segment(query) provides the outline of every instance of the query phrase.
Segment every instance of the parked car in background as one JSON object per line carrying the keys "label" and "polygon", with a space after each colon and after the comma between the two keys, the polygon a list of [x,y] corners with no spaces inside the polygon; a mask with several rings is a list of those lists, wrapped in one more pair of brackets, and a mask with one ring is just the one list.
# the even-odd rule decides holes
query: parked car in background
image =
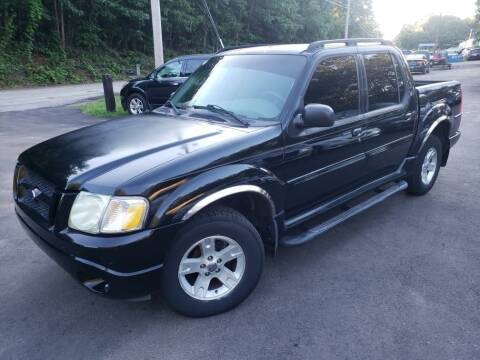
{"label": "parked car in background", "polygon": [[[245,299],[257,285],[263,269],[265,249],[274,252],[280,246],[296,246],[313,240],[338,224],[403,190],[415,195],[425,195],[434,185],[441,167],[446,165],[452,146],[459,140],[462,111],[462,91],[458,81],[413,81],[402,53],[388,41],[377,39],[341,39],[308,44],[260,46],[227,50],[217,54],[195,72],[164,106],[145,116],[103,122],[52,138],[23,152],[18,159],[13,178],[15,209],[20,222],[32,239],[86,288],[100,295],[115,298],[139,298],[160,289],[166,302],[179,312],[191,316],[207,316],[229,310]],[[423,212],[422,202],[418,202],[416,211]],[[373,228],[377,219],[371,218]]]}
{"label": "parked car in background", "polygon": [[425,54],[421,54],[415,53],[414,54],[410,54],[405,56],[406,59],[409,66],[410,71],[413,73],[421,73],[425,74],[430,72],[430,64]]}
{"label": "parked car in background", "polygon": [[451,65],[452,66],[449,62],[448,56],[448,52],[445,50],[436,50],[433,54],[431,60],[431,66],[440,66],[444,68],[445,69],[451,69]]}
{"label": "parked car in background", "polygon": [[419,50],[415,51],[411,54],[424,55],[429,64],[430,64],[433,53],[427,50]]}
{"label": "parked car in background", "polygon": [[432,66],[441,65],[447,65],[448,61],[447,56],[448,58],[448,54],[446,51],[440,50],[438,50],[434,52],[431,59],[431,64]]}
{"label": "parked car in background", "polygon": [[151,110],[164,104],[170,96],[197,68],[212,56],[208,54],[201,54],[197,55],[190,55],[179,57],[172,59],[153,71],[147,77],[130,80],[120,91],[122,107],[132,115],[138,115]]}
{"label": "parked car in background", "polygon": [[471,48],[466,50],[464,56],[467,61],[474,60],[479,60],[480,58],[480,48],[478,47],[476,48]]}

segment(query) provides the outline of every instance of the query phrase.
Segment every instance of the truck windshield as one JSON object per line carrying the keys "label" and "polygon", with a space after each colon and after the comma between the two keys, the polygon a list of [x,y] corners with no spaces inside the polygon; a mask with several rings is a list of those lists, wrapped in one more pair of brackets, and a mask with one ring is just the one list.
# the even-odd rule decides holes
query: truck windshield
{"label": "truck windshield", "polygon": [[170,100],[179,108],[204,108],[208,106],[217,106],[229,111],[237,116],[246,120],[277,121],[294,84],[306,62],[305,57],[296,55],[228,55],[214,57],[200,67],[184,84]]}

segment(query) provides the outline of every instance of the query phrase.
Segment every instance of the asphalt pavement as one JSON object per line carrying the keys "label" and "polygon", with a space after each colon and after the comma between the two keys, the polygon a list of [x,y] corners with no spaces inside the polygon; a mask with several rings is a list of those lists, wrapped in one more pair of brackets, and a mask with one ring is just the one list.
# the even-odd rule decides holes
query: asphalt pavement
{"label": "asphalt pavement", "polygon": [[[34,109],[56,107],[71,104],[82,101],[99,97],[103,95],[103,87],[102,83],[92,83],[86,84],[30,88],[7,90],[0,90],[0,112],[20,111]],[[118,93],[126,82],[124,81],[115,81],[113,84],[114,93]]]}
{"label": "asphalt pavement", "polygon": [[11,196],[12,171],[18,154],[27,147],[52,136],[99,121],[84,116],[77,109],[65,107],[0,113],[0,359],[276,359],[406,359],[480,359],[480,61],[455,65],[453,70],[437,70],[418,79],[459,79],[463,84],[465,101],[461,140],[452,150],[447,168],[442,168],[436,184],[430,193],[420,198],[399,194],[340,225],[314,241],[296,248],[281,249],[275,258],[267,257],[264,275],[258,287],[244,303],[228,313],[204,319],[191,319],[175,314],[158,299],[148,302],[131,302],[108,300],[87,292],[28,239],[15,218]]}

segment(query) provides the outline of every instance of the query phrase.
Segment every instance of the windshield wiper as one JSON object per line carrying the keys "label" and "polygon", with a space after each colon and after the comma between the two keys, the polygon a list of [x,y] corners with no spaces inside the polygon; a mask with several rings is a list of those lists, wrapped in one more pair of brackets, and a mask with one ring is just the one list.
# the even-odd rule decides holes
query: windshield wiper
{"label": "windshield wiper", "polygon": [[196,109],[204,109],[208,110],[212,112],[229,115],[231,119],[233,119],[238,123],[245,127],[249,127],[249,123],[247,121],[240,118],[233,113],[233,112],[226,109],[218,105],[209,104],[204,106],[202,105],[194,105],[193,108]]}
{"label": "windshield wiper", "polygon": [[170,105],[171,107],[174,111],[176,115],[180,115],[181,114],[179,110],[175,104],[169,99],[164,103],[164,106]]}

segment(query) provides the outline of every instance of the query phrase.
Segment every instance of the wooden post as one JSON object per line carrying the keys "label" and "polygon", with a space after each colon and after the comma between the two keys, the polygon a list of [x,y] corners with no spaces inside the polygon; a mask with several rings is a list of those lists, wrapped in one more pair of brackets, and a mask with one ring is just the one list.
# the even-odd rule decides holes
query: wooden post
{"label": "wooden post", "polygon": [[115,112],[116,108],[116,104],[113,89],[113,83],[111,75],[102,75],[102,80],[104,92],[105,101],[106,109],[109,112]]}

